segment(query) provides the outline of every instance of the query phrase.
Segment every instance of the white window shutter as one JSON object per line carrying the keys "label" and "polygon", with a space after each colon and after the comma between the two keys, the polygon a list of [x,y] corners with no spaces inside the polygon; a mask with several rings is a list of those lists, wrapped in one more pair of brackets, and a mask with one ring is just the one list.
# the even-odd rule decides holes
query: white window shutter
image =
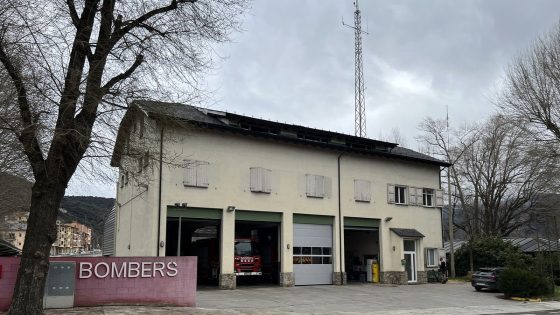
{"label": "white window shutter", "polygon": [[415,192],[416,197],[414,201],[416,205],[423,205],[423,188],[419,187],[415,187],[416,194]]}
{"label": "white window shutter", "polygon": [[364,201],[368,202],[371,201],[371,182],[366,180],[354,180],[355,197],[354,195],[354,197],[356,201]]}
{"label": "white window shutter", "polygon": [[321,198],[325,197],[325,177],[323,176],[318,175],[306,174],[306,195],[310,197],[317,197]]}
{"label": "white window shutter", "polygon": [[416,205],[417,203],[417,188],[415,187],[408,187],[409,194],[408,203],[411,205]]}
{"label": "white window shutter", "polygon": [[323,176],[316,175],[315,178],[316,183],[315,188],[316,186],[316,192],[315,196],[317,197],[321,197],[321,198],[325,197],[325,177]]}
{"label": "white window shutter", "polygon": [[197,165],[196,161],[192,160],[185,160],[185,169],[183,179],[183,185],[186,186],[196,186],[196,171]]}
{"label": "white window shutter", "polygon": [[269,169],[263,169],[263,192],[267,193],[271,193],[271,170]]}
{"label": "white window shutter", "polygon": [[387,202],[390,203],[395,203],[395,185],[392,184],[388,184],[387,187]]}
{"label": "white window shutter", "polygon": [[199,161],[198,162],[196,166],[196,185],[199,187],[208,187],[209,185],[208,174],[209,162]]}
{"label": "white window shutter", "polygon": [[314,176],[310,174],[306,174],[306,195],[309,196],[314,196],[315,188],[315,180]]}
{"label": "white window shutter", "polygon": [[250,170],[250,189],[252,192],[256,192],[260,191],[261,186],[260,183],[260,168],[256,167],[251,167]]}
{"label": "white window shutter", "polygon": [[435,206],[438,207],[443,207],[443,190],[439,189],[438,189],[436,191],[435,189],[436,195],[436,201]]}

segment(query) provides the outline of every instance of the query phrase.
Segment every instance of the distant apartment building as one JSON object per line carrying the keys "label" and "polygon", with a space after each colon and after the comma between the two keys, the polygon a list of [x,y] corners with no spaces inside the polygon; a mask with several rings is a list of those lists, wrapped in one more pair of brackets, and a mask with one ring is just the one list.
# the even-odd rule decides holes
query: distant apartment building
{"label": "distant apartment building", "polygon": [[29,216],[29,212],[19,211],[4,216],[3,221],[0,225],[0,238],[10,243],[16,247],[21,250],[23,246],[25,238],[27,225],[27,221]]}
{"label": "distant apartment building", "polygon": [[92,251],[91,238],[91,228],[77,222],[67,223],[62,223],[58,220],[57,225],[57,239],[53,244],[51,248],[51,256],[61,255],[78,254],[85,251]]}
{"label": "distant apartment building", "polygon": [[[79,253],[92,250],[92,237],[91,228],[78,222],[64,223],[57,221],[57,239],[53,244],[51,248],[51,256],[60,255],[79,254]],[[4,216],[0,225],[0,238],[10,243],[21,250],[24,244],[27,226],[27,220],[29,216],[29,212],[17,212]]]}

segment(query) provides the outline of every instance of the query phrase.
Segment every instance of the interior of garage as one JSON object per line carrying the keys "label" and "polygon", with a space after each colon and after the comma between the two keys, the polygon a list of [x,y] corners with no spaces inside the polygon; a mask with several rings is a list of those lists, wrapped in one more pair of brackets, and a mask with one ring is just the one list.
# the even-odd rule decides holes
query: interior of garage
{"label": "interior of garage", "polygon": [[280,262],[279,244],[280,240],[280,224],[276,222],[242,221],[240,220],[235,223],[235,265],[237,276],[237,286],[261,284],[279,284]]}
{"label": "interior of garage", "polygon": [[197,275],[197,280],[199,284],[208,285],[217,285],[219,276],[220,254],[220,221],[216,220],[181,218],[171,217],[167,219],[166,238],[166,256],[197,256],[198,260],[197,266],[198,270]]}
{"label": "interior of garage", "polygon": [[[368,267],[368,262],[379,262],[379,231],[375,228],[346,227],[344,230],[345,271],[349,282],[364,282],[368,281],[368,268],[370,272],[372,267]],[[371,271],[369,274],[369,281],[371,281]]]}

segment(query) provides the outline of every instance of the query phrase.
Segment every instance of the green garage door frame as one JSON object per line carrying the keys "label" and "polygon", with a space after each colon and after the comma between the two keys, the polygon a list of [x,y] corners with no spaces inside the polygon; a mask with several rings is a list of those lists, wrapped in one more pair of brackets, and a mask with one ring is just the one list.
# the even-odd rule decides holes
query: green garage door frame
{"label": "green garage door frame", "polygon": [[293,216],[293,223],[296,224],[314,224],[329,225],[333,225],[334,223],[334,217],[332,216],[315,215],[299,214],[294,213]]}
{"label": "green garage door frame", "polygon": [[222,209],[208,208],[185,207],[167,206],[167,217],[176,217],[196,219],[204,219],[221,220],[222,214]]}
{"label": "green garage door frame", "polygon": [[235,221],[247,221],[270,222],[275,222],[279,223],[282,222],[282,213],[276,212],[259,211],[241,210],[235,210]]}
{"label": "green garage door frame", "polygon": [[344,217],[344,227],[355,228],[375,228],[375,229],[379,228],[380,223],[380,219],[361,218],[357,217]]}

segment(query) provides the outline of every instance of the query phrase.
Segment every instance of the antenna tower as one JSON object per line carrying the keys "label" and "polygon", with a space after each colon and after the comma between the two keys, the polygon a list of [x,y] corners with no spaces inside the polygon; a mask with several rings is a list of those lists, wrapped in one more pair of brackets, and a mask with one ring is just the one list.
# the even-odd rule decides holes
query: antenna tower
{"label": "antenna tower", "polygon": [[366,125],[365,102],[365,92],[363,72],[362,47],[362,33],[369,34],[361,29],[361,12],[359,8],[358,0],[354,2],[355,9],[354,14],[354,26],[346,24],[342,21],[343,25],[355,30],[355,135],[361,137],[366,137]]}

